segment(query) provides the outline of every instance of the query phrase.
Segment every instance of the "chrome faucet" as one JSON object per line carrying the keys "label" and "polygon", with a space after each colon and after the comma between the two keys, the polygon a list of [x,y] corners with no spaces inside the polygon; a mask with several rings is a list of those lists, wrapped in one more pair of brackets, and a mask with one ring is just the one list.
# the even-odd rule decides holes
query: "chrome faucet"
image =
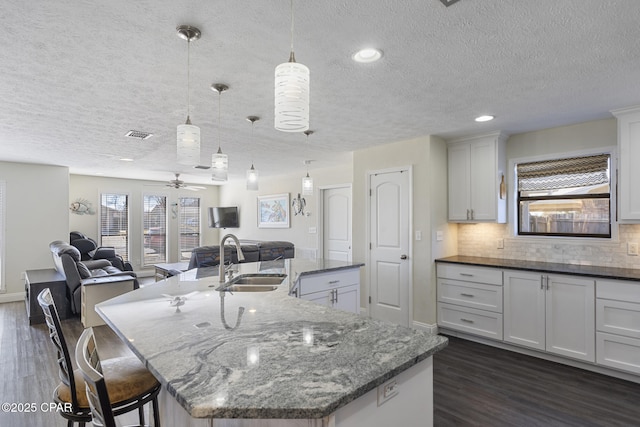
{"label": "chrome faucet", "polygon": [[225,257],[225,244],[226,240],[230,238],[234,241],[237,251],[237,257],[239,262],[245,259],[242,251],[240,243],[238,239],[234,234],[228,234],[222,237],[219,248],[220,255],[219,272],[219,283],[225,283],[225,269],[224,265]]}

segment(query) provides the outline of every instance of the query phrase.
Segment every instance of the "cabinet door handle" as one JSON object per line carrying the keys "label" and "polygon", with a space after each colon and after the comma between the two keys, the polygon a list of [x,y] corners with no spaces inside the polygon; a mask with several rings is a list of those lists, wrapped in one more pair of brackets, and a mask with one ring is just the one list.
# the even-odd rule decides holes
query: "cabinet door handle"
{"label": "cabinet door handle", "polygon": [[549,290],[549,277],[547,274],[546,279],[546,290]]}
{"label": "cabinet door handle", "polygon": [[544,290],[544,277],[545,276],[541,275],[540,285],[540,289],[543,290]]}
{"label": "cabinet door handle", "polygon": [[470,324],[474,323],[474,321],[469,319],[461,318],[461,321],[466,323],[470,323]]}
{"label": "cabinet door handle", "polygon": [[474,217],[474,211],[472,208],[470,212],[471,212],[471,218],[473,221]]}
{"label": "cabinet door handle", "polygon": [[473,277],[473,274],[467,273],[458,273],[462,276],[469,277]]}
{"label": "cabinet door handle", "polygon": [[460,293],[461,296],[470,297],[474,297],[474,294],[464,293]]}
{"label": "cabinet door handle", "polygon": [[336,284],[340,282],[340,280],[332,280],[334,281],[329,281],[329,284]]}
{"label": "cabinet door handle", "polygon": [[466,219],[469,220],[470,218],[470,211],[471,210],[467,209],[466,214]]}

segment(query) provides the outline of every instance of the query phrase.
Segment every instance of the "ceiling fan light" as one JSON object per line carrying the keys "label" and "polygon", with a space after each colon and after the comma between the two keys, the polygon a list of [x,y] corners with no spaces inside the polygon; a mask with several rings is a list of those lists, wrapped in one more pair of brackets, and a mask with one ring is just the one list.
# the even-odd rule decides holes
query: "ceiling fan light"
{"label": "ceiling fan light", "polygon": [[308,171],[306,176],[302,178],[302,194],[305,195],[313,195],[313,179],[309,176]]}
{"label": "ceiling fan light", "polygon": [[186,124],[177,125],[177,160],[179,164],[190,165],[196,165],[200,163],[200,128],[194,125],[191,125],[188,119]]}
{"label": "ceiling fan light", "polygon": [[492,115],[482,115],[477,117],[474,120],[477,122],[485,122],[493,120],[496,117]]}
{"label": "ceiling fan light", "polygon": [[246,188],[247,190],[256,191],[259,189],[258,177],[259,177],[258,171],[255,169],[253,163],[251,167],[251,168],[246,171]]}
{"label": "ceiling fan light", "polygon": [[310,73],[308,67],[302,64],[295,62],[286,62],[277,66],[275,70],[275,129],[284,132],[301,132],[309,129],[309,93]]}
{"label": "ceiling fan light", "polygon": [[226,181],[228,177],[228,156],[222,153],[221,149],[218,149],[218,152],[212,155],[212,181]]}

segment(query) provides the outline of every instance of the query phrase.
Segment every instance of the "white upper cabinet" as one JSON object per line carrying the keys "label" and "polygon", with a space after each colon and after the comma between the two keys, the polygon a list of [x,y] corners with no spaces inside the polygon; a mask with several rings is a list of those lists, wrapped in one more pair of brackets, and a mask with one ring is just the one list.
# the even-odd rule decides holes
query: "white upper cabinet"
{"label": "white upper cabinet", "polygon": [[619,158],[618,167],[619,209],[618,216],[620,220],[636,222],[640,221],[640,192],[638,192],[637,187],[640,182],[640,168],[638,168],[638,162],[640,162],[640,106],[611,111],[612,114],[617,118],[618,126],[618,148]]}
{"label": "white upper cabinet", "polygon": [[506,134],[496,133],[455,140],[448,142],[448,178],[449,222],[494,222],[503,223],[507,222],[506,207],[506,193],[502,199],[500,193],[500,186],[502,179],[506,180]]}

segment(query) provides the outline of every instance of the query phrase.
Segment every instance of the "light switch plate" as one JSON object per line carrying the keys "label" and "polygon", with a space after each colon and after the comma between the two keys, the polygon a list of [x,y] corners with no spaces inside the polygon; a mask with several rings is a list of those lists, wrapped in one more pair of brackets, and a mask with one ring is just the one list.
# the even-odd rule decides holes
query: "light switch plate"
{"label": "light switch plate", "polygon": [[443,241],[443,231],[441,230],[437,230],[436,233],[436,241]]}
{"label": "light switch plate", "polygon": [[499,238],[498,240],[497,238],[497,249],[504,249],[504,239]]}
{"label": "light switch plate", "polygon": [[639,255],[638,248],[638,243],[634,242],[628,242],[628,249],[627,254],[631,256],[637,256]]}

